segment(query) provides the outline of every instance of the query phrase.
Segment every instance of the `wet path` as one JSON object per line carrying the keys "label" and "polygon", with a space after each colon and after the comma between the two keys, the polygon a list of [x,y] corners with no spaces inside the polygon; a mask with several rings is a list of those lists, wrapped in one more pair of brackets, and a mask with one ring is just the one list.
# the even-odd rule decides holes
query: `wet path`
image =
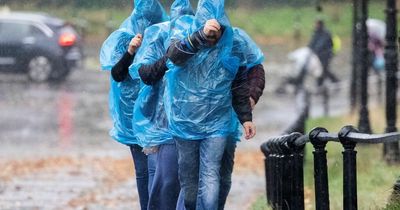
{"label": "wet path", "polygon": [[[128,148],[111,140],[107,133],[112,124],[108,115],[108,90],[109,84],[108,73],[86,69],[74,72],[63,85],[35,84],[29,83],[23,75],[12,75],[0,74],[0,169],[0,209],[139,209],[132,162]],[[279,81],[290,69],[289,65],[269,56],[275,63],[267,61],[267,84],[265,92],[255,110],[254,115],[258,133],[255,139],[238,143],[232,189],[226,209],[233,210],[248,209],[253,201],[264,192],[264,174],[263,157],[259,148],[260,144],[268,138],[279,134],[296,116],[295,98],[291,94],[276,96],[273,91]],[[342,101],[334,101],[331,106],[332,114],[344,113],[348,105]],[[320,99],[315,98],[312,116],[319,116],[322,112]],[[336,97],[347,97],[346,91],[336,91]]]}

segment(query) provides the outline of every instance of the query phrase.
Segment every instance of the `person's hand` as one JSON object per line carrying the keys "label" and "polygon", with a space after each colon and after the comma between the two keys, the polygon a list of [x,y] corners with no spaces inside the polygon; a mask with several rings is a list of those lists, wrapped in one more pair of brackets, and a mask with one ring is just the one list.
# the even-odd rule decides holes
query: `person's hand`
{"label": "person's hand", "polygon": [[141,34],[137,34],[130,42],[128,48],[128,53],[132,55],[136,52],[137,49],[141,46],[142,40],[142,36]]}
{"label": "person's hand", "polygon": [[203,29],[203,31],[207,38],[211,38],[216,36],[219,31],[221,30],[221,26],[220,25],[216,19],[209,19],[211,20],[207,20]]}
{"label": "person's hand", "polygon": [[249,121],[248,121],[244,123],[243,124],[243,125],[245,133],[245,138],[248,140],[252,138],[256,135],[256,127],[253,122]]}
{"label": "person's hand", "polygon": [[255,106],[255,101],[251,96],[249,99],[250,101],[251,109],[254,110]]}

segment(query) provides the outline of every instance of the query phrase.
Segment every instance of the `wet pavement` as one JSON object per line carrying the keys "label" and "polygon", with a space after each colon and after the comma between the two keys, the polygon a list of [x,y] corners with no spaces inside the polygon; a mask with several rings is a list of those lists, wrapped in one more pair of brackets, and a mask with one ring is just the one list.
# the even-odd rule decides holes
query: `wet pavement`
{"label": "wet pavement", "polygon": [[[132,162],[128,148],[115,142],[108,137],[108,131],[111,126],[111,121],[108,114],[108,98],[109,78],[108,73],[97,70],[95,60],[89,67],[73,72],[67,80],[61,84],[34,84],[29,82],[24,75],[0,74],[0,169],[0,209],[139,209]],[[274,90],[278,81],[290,71],[290,65],[285,62],[285,58],[269,56],[266,64],[267,82],[265,93],[254,111],[254,118],[258,131],[256,138],[250,141],[243,141],[238,145],[232,189],[226,209],[248,209],[253,201],[264,192],[264,174],[263,157],[259,149],[260,144],[269,137],[279,135],[296,117],[295,97],[291,94],[275,95]],[[348,107],[345,101],[335,100],[331,105],[332,114],[346,113]],[[320,98],[313,99],[312,117],[322,115]],[[336,97],[347,97],[347,91],[334,91]],[[287,53],[279,51],[278,55]]]}

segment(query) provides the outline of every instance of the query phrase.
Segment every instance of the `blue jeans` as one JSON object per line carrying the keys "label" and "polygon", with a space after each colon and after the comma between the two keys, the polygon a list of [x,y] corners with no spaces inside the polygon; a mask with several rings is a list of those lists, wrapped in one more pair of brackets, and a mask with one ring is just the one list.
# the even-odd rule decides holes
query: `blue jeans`
{"label": "blue jeans", "polygon": [[[176,144],[178,153],[179,177],[181,188],[181,193],[180,197],[185,201],[178,203],[183,203],[186,210],[216,210],[218,206],[220,179],[220,173],[221,161],[227,139],[224,136],[219,138],[209,138],[200,140],[192,141],[180,139],[176,139]],[[180,205],[177,209],[183,209]]]}
{"label": "blue jeans", "polygon": [[146,210],[147,208],[149,196],[148,189],[148,168],[147,157],[142,151],[142,147],[141,147],[137,145],[131,145],[130,148],[135,167],[136,179],[137,188],[140,202],[141,210]]}
{"label": "blue jeans", "polygon": [[155,154],[151,154],[147,155],[148,159],[148,177],[149,175],[148,192],[150,193],[152,186],[154,182],[154,177],[156,172],[157,158],[157,153],[153,153]]}
{"label": "blue jeans", "polygon": [[178,177],[178,164],[176,147],[174,142],[174,144],[168,144],[160,145],[158,151],[155,155],[156,155],[156,168],[152,186],[150,193],[148,210],[174,210],[176,207],[180,189]]}
{"label": "blue jeans", "polygon": [[218,206],[218,210],[223,210],[226,202],[227,197],[231,188],[232,180],[232,174],[233,170],[235,153],[236,147],[236,142],[230,139],[228,139],[222,159],[221,164],[220,174],[221,178],[220,183],[220,189]]}

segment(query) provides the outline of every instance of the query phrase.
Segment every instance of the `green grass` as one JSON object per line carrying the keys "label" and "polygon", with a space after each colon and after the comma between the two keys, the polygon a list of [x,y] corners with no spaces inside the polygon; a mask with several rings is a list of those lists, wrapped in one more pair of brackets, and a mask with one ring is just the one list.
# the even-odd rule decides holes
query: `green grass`
{"label": "green grass", "polygon": [[[382,145],[359,145],[356,147],[357,153],[357,175],[358,209],[369,210],[383,209],[390,210],[396,210],[400,209],[400,204],[396,203],[392,204],[389,203],[393,185],[400,175],[400,166],[396,165],[389,165],[383,160],[382,153],[383,149]],[[332,143],[327,144],[327,151],[330,203],[331,209],[343,209],[343,172],[342,155],[343,147],[338,143]],[[344,116],[309,119],[306,124],[308,133],[313,127],[323,127],[327,128],[329,132],[336,133],[345,125],[357,125],[358,119],[356,115],[348,115]],[[304,169],[305,201],[305,209],[315,209],[313,166],[312,144],[308,144],[306,148],[306,161]],[[385,125],[384,110],[381,108],[372,108],[370,111],[370,120],[373,131],[377,133],[383,133]],[[263,195],[255,202],[251,209],[254,210],[258,209],[262,210],[267,209],[265,195]],[[396,126],[400,128],[400,123]]]}
{"label": "green grass", "polygon": [[[324,4],[324,11],[322,15],[317,13],[313,6],[298,7],[294,7],[286,5],[278,6],[270,6],[254,9],[246,8],[228,9],[227,12],[233,25],[243,28],[250,34],[260,39],[272,37],[278,37],[290,41],[297,30],[301,37],[308,39],[312,31],[316,17],[323,17],[331,31],[341,37],[350,37],[352,28],[352,6],[348,3],[338,3],[336,4]],[[86,30],[90,36],[103,36],[109,33],[110,29],[115,29],[130,13],[130,7],[119,9],[114,8],[94,9],[88,9],[68,7],[52,8],[46,7],[39,10],[61,17],[79,25],[87,25]],[[384,8],[385,4],[376,2],[371,2],[369,9],[369,17],[384,19]],[[38,8],[34,8],[28,4],[14,4],[9,6],[14,10],[31,10],[38,11]],[[106,25],[110,26],[107,29]]]}
{"label": "green grass", "polygon": [[[231,10],[228,13],[233,24],[244,29],[254,36],[262,36],[266,37],[277,36],[291,39],[294,35],[295,31],[297,30],[301,37],[299,37],[308,39],[311,34],[315,19],[318,17],[324,19],[331,32],[341,37],[350,37],[352,32],[352,7],[350,3],[343,3],[339,4],[328,4],[324,5],[324,10],[323,14],[318,14],[313,6],[301,7],[282,7],[274,6],[268,7],[258,10],[241,9]],[[384,19],[384,4],[375,2],[372,2],[369,7],[369,17]]]}
{"label": "green grass", "polygon": [[400,204],[396,203],[397,204],[391,204],[386,207],[385,206],[385,210],[399,210],[400,208]]}
{"label": "green grass", "polygon": [[260,197],[252,204],[251,209],[254,210],[271,210],[271,209],[267,204],[266,198],[264,194],[263,196]]}
{"label": "green grass", "polygon": [[[357,151],[357,175],[358,203],[359,209],[381,209],[385,207],[392,191],[392,187],[399,175],[399,166],[391,166],[386,164],[382,157],[383,145],[358,145],[356,149]],[[328,161],[329,187],[331,209],[342,209],[342,202],[343,191],[342,193],[343,181],[342,146],[338,143],[328,143],[327,148],[328,153],[327,157]],[[342,126],[349,124],[356,125],[358,119],[354,116],[345,116],[341,117],[310,119],[307,123],[307,130],[317,126],[325,127],[331,132],[337,133]],[[307,149],[305,169],[305,187],[314,192],[313,165],[313,159],[311,151],[313,150],[312,145],[307,145]],[[383,132],[384,120],[383,110],[379,109],[372,112],[371,117],[371,126],[373,130]],[[311,198],[307,209],[314,209],[314,193],[312,193]]]}

